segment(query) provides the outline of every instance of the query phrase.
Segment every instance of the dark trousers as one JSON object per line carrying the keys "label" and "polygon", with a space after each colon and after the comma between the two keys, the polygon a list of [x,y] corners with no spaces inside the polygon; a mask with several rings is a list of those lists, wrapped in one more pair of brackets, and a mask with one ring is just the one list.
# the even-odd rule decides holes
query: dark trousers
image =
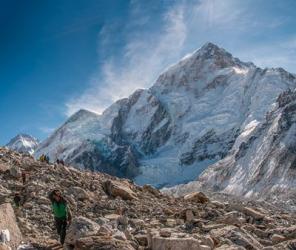
{"label": "dark trousers", "polygon": [[59,218],[55,217],[55,222],[58,235],[60,236],[60,240],[61,244],[64,244],[66,234],[67,222],[66,218]]}

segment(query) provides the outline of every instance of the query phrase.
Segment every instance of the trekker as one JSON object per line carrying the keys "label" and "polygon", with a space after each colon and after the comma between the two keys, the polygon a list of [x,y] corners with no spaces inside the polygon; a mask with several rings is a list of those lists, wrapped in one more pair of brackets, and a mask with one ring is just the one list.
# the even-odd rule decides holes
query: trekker
{"label": "trekker", "polygon": [[45,156],[45,161],[48,165],[49,163],[49,157],[47,156]]}
{"label": "trekker", "polygon": [[19,208],[21,204],[21,197],[19,193],[15,193],[14,198],[14,200],[13,198],[16,207]]}
{"label": "trekker", "polygon": [[44,162],[45,160],[45,156],[46,155],[42,154],[39,159],[40,162]]}
{"label": "trekker", "polygon": [[24,186],[26,184],[27,174],[25,171],[22,171],[22,175],[21,173],[22,177],[22,180]]}
{"label": "trekker", "polygon": [[71,223],[71,213],[66,201],[62,196],[61,192],[59,190],[55,189],[56,190],[51,191],[49,195],[49,198],[52,204],[52,210],[54,215],[55,223],[58,235],[60,236],[60,242],[63,246],[65,239],[66,235],[66,231],[67,225]]}

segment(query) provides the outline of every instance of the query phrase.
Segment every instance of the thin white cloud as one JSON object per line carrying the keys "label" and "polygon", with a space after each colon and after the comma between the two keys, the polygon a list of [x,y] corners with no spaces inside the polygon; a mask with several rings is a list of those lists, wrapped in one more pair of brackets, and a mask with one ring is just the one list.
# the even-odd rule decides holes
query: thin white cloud
{"label": "thin white cloud", "polygon": [[44,133],[47,134],[48,134],[52,133],[55,129],[56,128],[46,127],[39,127],[39,130]]}
{"label": "thin white cloud", "polygon": [[[128,97],[134,91],[139,88],[147,88],[152,84],[160,70],[173,60],[179,58],[183,49],[187,34],[187,30],[185,22],[184,9],[184,5],[178,5],[171,9],[163,16],[164,26],[157,34],[144,34],[140,37],[132,38],[126,45],[124,49],[124,56],[125,66],[119,67],[115,60],[111,57],[102,67],[101,72],[101,77],[95,75],[92,79],[90,88],[83,93],[80,97],[73,99],[66,104],[67,110],[67,115],[70,115],[82,108],[90,110],[95,112],[100,113],[109,105],[120,98]],[[106,29],[104,29],[101,35],[105,34]],[[103,37],[104,43],[106,43],[106,38]]]}
{"label": "thin white cloud", "polygon": [[[213,27],[217,28],[217,26],[225,28],[226,27],[232,27],[232,25],[238,26],[240,22],[238,22],[245,13],[244,9],[237,1],[233,0],[223,0],[225,1],[217,0],[201,0],[199,4],[195,5],[193,9],[194,18],[198,19],[199,24],[205,24],[205,28]],[[198,20],[193,20],[196,22]]]}
{"label": "thin white cloud", "polygon": [[238,56],[242,59],[254,62],[258,66],[263,68],[268,67],[281,67],[291,72],[292,73],[296,73],[296,63],[295,59],[296,55],[296,41],[295,37],[291,37],[290,39],[286,39],[282,41],[275,42],[271,44],[256,45],[248,48],[248,49],[238,52]]}
{"label": "thin white cloud", "polygon": [[[119,64],[117,57],[110,55],[97,74],[92,75],[90,87],[82,95],[69,101],[66,105],[66,114],[70,115],[82,108],[100,113],[108,106],[118,99],[127,97],[137,89],[150,87],[162,70],[179,59],[184,55],[200,46],[205,42],[210,41],[214,42],[225,48],[231,48],[235,55],[247,61],[253,61],[260,66],[287,66],[291,68],[295,64],[288,52],[288,47],[294,47],[295,39],[282,44],[286,49],[271,45],[263,47],[244,43],[245,38],[254,33],[259,33],[263,30],[272,30],[284,24],[285,18],[280,16],[268,18],[255,17],[253,11],[256,5],[255,0],[252,5],[243,1],[231,0],[209,0],[189,1],[183,0],[172,6],[163,16],[163,22],[157,31],[150,32],[131,33],[123,49],[123,54]],[[130,6],[133,17],[128,25],[132,27],[140,23],[144,24],[149,21],[151,17],[142,15],[140,1],[132,0]],[[113,26],[109,24],[102,29],[99,35],[100,44],[99,53],[113,41]]]}

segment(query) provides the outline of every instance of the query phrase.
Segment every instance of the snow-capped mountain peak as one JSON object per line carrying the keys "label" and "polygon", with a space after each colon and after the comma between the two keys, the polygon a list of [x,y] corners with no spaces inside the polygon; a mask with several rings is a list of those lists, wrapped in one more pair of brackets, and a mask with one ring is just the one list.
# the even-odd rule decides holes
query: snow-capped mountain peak
{"label": "snow-capped mountain peak", "polygon": [[29,135],[25,134],[19,134],[16,136],[12,139],[11,138],[10,142],[5,146],[12,150],[17,151],[22,153],[26,153],[33,154],[39,143],[39,141],[35,138]]}
{"label": "snow-capped mountain peak", "polygon": [[182,183],[195,179],[204,169],[222,159],[233,149],[239,148],[242,143],[250,138],[256,130],[266,119],[266,115],[275,108],[278,96],[285,91],[296,87],[296,81],[293,75],[278,69],[262,69],[251,63],[245,63],[234,57],[227,51],[211,43],[208,43],[162,73],[150,89],[137,91],[129,97],[116,102],[107,109],[100,116],[86,115],[86,119],[74,119],[75,116],[82,117],[80,113],[73,116],[49,138],[39,146],[36,152],[36,156],[42,153],[49,155],[51,159],[61,158],[79,167],[102,171],[132,178],[139,184],[149,183],[158,186]]}

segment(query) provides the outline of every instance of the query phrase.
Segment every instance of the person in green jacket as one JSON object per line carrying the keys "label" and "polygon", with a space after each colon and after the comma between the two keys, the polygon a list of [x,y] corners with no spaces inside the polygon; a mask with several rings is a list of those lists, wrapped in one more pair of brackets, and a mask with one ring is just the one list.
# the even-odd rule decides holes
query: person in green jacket
{"label": "person in green jacket", "polygon": [[56,190],[51,191],[49,195],[49,199],[51,200],[51,205],[54,216],[57,232],[60,237],[60,241],[63,246],[65,240],[66,234],[67,225],[71,223],[71,214],[68,204],[67,206],[67,201],[63,198],[61,193],[59,190],[55,189]]}

